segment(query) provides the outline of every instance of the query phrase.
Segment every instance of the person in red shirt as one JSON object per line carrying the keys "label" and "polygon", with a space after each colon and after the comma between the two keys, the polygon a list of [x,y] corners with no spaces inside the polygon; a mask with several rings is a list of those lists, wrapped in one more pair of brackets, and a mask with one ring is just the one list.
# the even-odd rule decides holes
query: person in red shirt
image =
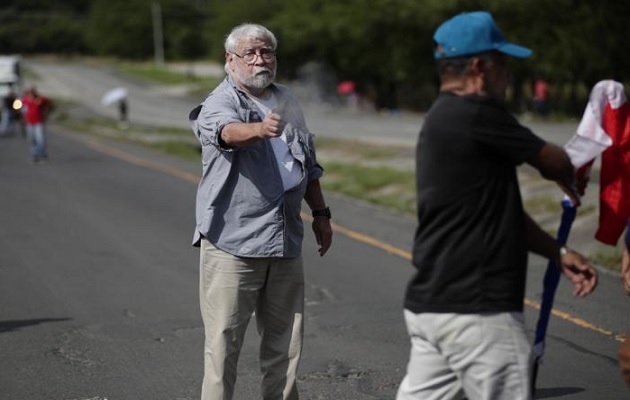
{"label": "person in red shirt", "polygon": [[51,103],[49,99],[39,94],[35,86],[29,86],[26,90],[22,99],[24,120],[26,125],[27,137],[30,144],[30,148],[32,160],[35,163],[45,162],[48,156],[47,152],[46,129],[45,123],[48,115],[51,109]]}
{"label": "person in red shirt", "polygon": [[549,115],[549,106],[548,101],[549,93],[548,84],[546,80],[540,78],[535,81],[534,87],[534,103],[536,112],[541,116],[545,118]]}

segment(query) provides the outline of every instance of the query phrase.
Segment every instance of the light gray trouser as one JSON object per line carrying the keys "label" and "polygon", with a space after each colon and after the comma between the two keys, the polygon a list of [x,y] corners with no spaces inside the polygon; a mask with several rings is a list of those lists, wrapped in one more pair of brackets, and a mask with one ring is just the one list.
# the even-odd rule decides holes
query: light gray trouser
{"label": "light gray trouser", "polygon": [[260,354],[260,364],[263,375],[262,384],[262,395],[264,400],[298,400],[298,395],[296,383],[297,369],[302,348],[304,296],[304,278],[302,258],[284,259],[258,259],[235,257],[216,248],[206,240],[202,238],[200,257],[200,306],[205,329],[204,375],[201,400],[232,400],[237,372],[237,362],[250,316],[255,313],[258,331],[261,337]]}
{"label": "light gray trouser", "polygon": [[512,312],[480,314],[426,313],[416,314],[405,309],[405,318],[411,341],[411,349],[407,372],[398,390],[396,400],[450,400],[461,399],[464,393],[469,400],[531,400],[531,378],[533,362],[532,346],[527,336],[522,313]]}

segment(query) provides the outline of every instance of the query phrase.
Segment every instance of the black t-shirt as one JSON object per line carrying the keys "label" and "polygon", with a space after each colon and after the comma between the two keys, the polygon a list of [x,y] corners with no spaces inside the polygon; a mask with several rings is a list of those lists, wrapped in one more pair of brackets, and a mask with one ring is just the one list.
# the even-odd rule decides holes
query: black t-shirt
{"label": "black t-shirt", "polygon": [[426,312],[472,313],[522,311],[527,262],[527,248],[525,220],[515,167],[538,152],[545,142],[517,122],[502,104],[489,98],[475,95],[459,96],[443,91],[434,103],[426,118],[419,136],[416,152],[417,209],[418,225],[413,246],[413,264],[418,269],[407,290],[405,308],[415,313]]}

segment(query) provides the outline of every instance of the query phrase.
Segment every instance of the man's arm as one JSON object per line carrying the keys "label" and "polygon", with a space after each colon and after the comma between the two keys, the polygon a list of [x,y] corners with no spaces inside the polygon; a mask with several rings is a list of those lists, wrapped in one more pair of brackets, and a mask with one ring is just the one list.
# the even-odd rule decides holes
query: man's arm
{"label": "man's arm", "polygon": [[560,187],[570,198],[574,206],[578,206],[580,203],[579,197],[575,184],[575,169],[568,155],[563,148],[551,143],[546,143],[539,151],[526,162],[531,165],[539,171],[544,178],[555,181]]}
{"label": "man's arm", "polygon": [[573,294],[583,297],[591,293],[597,285],[597,271],[591,266],[586,258],[580,254],[557,243],[557,241],[541,228],[530,216],[526,214],[526,226],[528,245],[529,250],[539,255],[555,261],[563,273],[574,285],[574,290]]}
{"label": "man's arm", "polygon": [[228,146],[235,147],[244,146],[258,140],[276,137],[281,135],[285,125],[280,115],[276,113],[271,113],[266,115],[262,122],[248,123],[231,123],[222,128],[220,135],[220,140]]}
{"label": "man's arm", "polygon": [[[320,256],[323,256],[329,249],[332,243],[332,230],[330,220],[327,216],[313,216],[312,228],[316,238],[317,243],[320,247],[319,250]],[[317,179],[309,181],[304,198],[311,210],[321,210],[326,208],[326,204],[324,199],[319,180]]]}

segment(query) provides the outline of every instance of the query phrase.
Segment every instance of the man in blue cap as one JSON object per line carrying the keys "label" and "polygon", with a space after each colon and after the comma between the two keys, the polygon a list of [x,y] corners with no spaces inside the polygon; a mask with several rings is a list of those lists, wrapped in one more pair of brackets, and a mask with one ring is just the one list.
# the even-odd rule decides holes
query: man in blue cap
{"label": "man in blue cap", "polygon": [[574,168],[563,149],[540,138],[523,126],[507,111],[504,103],[510,78],[507,56],[526,58],[532,54],[532,50],[508,42],[488,12],[463,13],[446,21],[435,32],[435,57],[440,80],[440,93],[426,117],[417,143],[416,164],[418,227],[414,238],[413,263],[417,272],[408,285],[405,301],[405,317],[411,341],[410,358],[406,375],[398,391],[397,400],[469,399],[531,399],[532,347],[524,326],[523,307],[528,251],[557,261],[563,273],[575,286],[574,295],[585,296],[593,291],[597,283],[597,273],[582,255],[559,244],[527,215],[523,208],[517,179],[516,166],[525,162],[538,169],[544,178],[556,181],[577,204],[579,198],[574,189]]}

